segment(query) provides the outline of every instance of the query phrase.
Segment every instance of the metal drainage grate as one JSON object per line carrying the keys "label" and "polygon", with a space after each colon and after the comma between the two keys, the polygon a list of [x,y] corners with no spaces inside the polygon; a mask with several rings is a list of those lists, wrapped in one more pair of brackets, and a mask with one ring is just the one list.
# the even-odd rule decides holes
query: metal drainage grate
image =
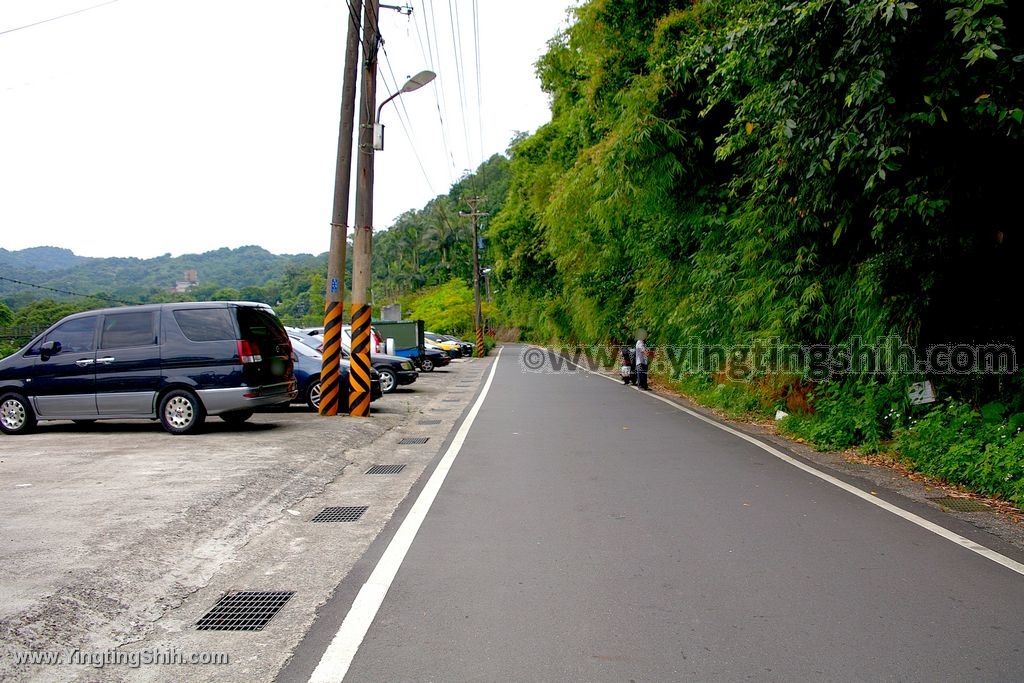
{"label": "metal drainage grate", "polygon": [[418,421],[417,425],[437,425],[441,423],[441,420],[433,419],[426,420],[422,420]]}
{"label": "metal drainage grate", "polygon": [[197,630],[237,631],[260,631],[280,610],[293,595],[295,591],[240,591],[228,594],[221,598],[216,605],[199,620],[196,625]]}
{"label": "metal drainage grate", "polygon": [[397,465],[382,465],[378,464],[373,466],[364,473],[370,475],[375,475],[398,474],[407,466],[403,464]]}
{"label": "metal drainage grate", "polygon": [[430,437],[408,437],[400,440],[398,443],[407,445],[412,444],[426,444]]}
{"label": "metal drainage grate", "polygon": [[963,498],[946,496],[944,497],[930,498],[926,499],[941,506],[942,508],[959,512],[977,512],[989,510],[989,507],[983,503],[969,498]]}
{"label": "metal drainage grate", "polygon": [[344,507],[326,507],[311,520],[313,522],[352,522],[357,521],[368,508],[368,506],[348,506]]}

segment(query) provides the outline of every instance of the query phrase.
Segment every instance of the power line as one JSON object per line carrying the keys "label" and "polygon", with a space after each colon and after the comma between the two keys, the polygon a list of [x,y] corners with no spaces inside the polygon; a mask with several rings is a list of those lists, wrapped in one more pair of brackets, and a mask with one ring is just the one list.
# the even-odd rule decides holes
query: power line
{"label": "power line", "polygon": [[71,16],[85,12],[118,2],[118,0],[107,0],[109,1],[78,10],[54,17],[14,28],[0,31],[0,35],[2,35],[13,32],[36,26],[54,21]]}
{"label": "power line", "polygon": [[[439,92],[445,92],[445,79],[444,70],[436,66],[440,63],[439,52],[434,46],[435,41],[431,41],[431,25],[433,25],[435,37],[437,33],[434,17],[432,0],[424,0],[430,5],[430,9],[425,11],[423,18],[426,43],[431,56],[429,62],[438,74],[438,88],[433,91],[442,135],[442,145],[451,164],[448,168],[450,184],[454,184],[454,175],[455,161],[448,138],[443,102],[443,98],[439,97]],[[427,24],[427,13],[429,13],[431,23]],[[417,23],[417,32],[419,27]]]}
{"label": "power line", "polygon": [[29,283],[6,277],[0,276],[0,280],[34,288],[72,296],[95,299],[130,305],[135,305],[139,302],[131,302],[101,295],[94,295],[83,294],[76,292]]}
{"label": "power line", "polygon": [[468,165],[470,157],[470,144],[468,132],[467,110],[468,108],[466,95],[465,72],[462,55],[462,46],[460,26],[458,15],[457,5],[452,6],[452,0],[449,0],[449,17],[452,30],[451,36],[453,42],[455,65],[461,105],[462,128],[466,147],[466,160]]}
{"label": "power line", "polygon": [[478,0],[473,0],[473,22],[476,80],[478,116],[478,131],[480,150],[480,158],[482,164],[485,154],[484,147],[483,124],[484,117],[482,103],[482,79],[480,34],[479,11]]}
{"label": "power line", "polygon": [[[399,117],[399,121],[410,143],[410,147],[430,190],[431,194],[436,194],[424,165],[418,153],[412,130],[412,119],[409,115],[404,102],[403,98],[398,98],[398,102],[401,109]],[[394,72],[389,58],[386,49],[382,48],[384,56],[384,60],[395,84],[394,90],[398,89],[398,82]],[[405,124],[408,120],[408,126]]]}

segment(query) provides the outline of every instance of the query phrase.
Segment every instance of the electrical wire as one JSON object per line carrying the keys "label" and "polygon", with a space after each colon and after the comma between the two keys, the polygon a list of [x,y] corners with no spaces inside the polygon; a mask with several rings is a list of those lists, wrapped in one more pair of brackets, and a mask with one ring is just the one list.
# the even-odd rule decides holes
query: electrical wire
{"label": "electrical wire", "polygon": [[[437,62],[440,63],[440,47],[436,44],[438,33],[435,18],[436,14],[433,10],[433,0],[426,0],[430,7],[430,14],[431,24],[435,38],[434,42]],[[442,131],[447,131],[447,125],[445,121],[447,117],[443,98],[436,98],[439,116],[441,120]],[[456,163],[450,144],[445,143],[451,165],[449,171],[453,185],[456,171]],[[441,92],[447,92],[443,75],[441,75],[444,70],[439,70],[439,84]],[[427,30],[429,35],[430,26]]]}
{"label": "electrical wire", "polygon": [[85,298],[89,298],[107,301],[129,305],[135,305],[139,302],[131,302],[101,295],[89,295],[62,289],[39,285],[18,280],[11,278],[0,276],[0,280],[34,288],[72,296]]}
{"label": "electrical wire", "polygon": [[109,1],[71,12],[50,18],[14,28],[0,31],[0,35],[6,34],[47,23],[82,13],[118,2],[120,0],[107,0]]}
{"label": "electrical wire", "polygon": [[[448,167],[450,184],[454,184],[454,175],[452,170],[454,166],[454,160],[448,140],[447,128],[438,91],[443,91],[443,69],[438,68],[432,41],[430,37],[429,26],[424,15],[427,8],[423,7],[424,12],[414,16],[414,24],[420,49],[424,56],[424,60],[437,75],[438,88],[434,89],[433,93],[439,119],[442,146],[445,158],[452,160],[452,165]],[[415,20],[415,16],[423,16],[424,27],[421,34],[419,23]]]}
{"label": "electrical wire", "polygon": [[459,94],[459,100],[461,104],[460,112],[462,124],[461,126],[466,147],[466,160],[469,164],[471,145],[469,139],[469,127],[466,114],[468,109],[466,93],[464,61],[462,55],[462,41],[457,6],[452,4],[452,0],[449,0],[449,18],[452,30],[451,34]]}
{"label": "electrical wire", "polygon": [[[411,149],[423,175],[431,194],[436,194],[428,173],[416,148],[415,138],[412,123],[412,118],[410,117],[403,100],[399,96],[398,103],[400,107],[399,116],[399,121],[403,129],[410,144]],[[393,91],[397,91],[398,87],[398,83],[385,48],[382,48],[385,63],[395,83]]]}
{"label": "electrical wire", "polygon": [[478,120],[478,131],[480,150],[480,162],[483,163],[485,154],[484,145],[484,128],[483,130],[484,119],[482,93],[482,67],[480,37],[479,8],[478,0],[473,0],[473,26],[475,59]]}

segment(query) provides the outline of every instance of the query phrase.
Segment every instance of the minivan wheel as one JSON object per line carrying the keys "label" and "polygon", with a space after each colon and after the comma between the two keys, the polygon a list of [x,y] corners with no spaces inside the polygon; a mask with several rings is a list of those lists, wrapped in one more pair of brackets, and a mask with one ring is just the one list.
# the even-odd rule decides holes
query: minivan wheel
{"label": "minivan wheel", "polygon": [[10,393],[0,397],[0,431],[11,435],[24,434],[32,431],[36,425],[36,417],[27,399],[17,394]]}
{"label": "minivan wheel", "polygon": [[167,432],[178,435],[191,434],[197,432],[202,426],[205,419],[205,410],[202,404],[195,394],[188,390],[182,389],[169,391],[160,403],[160,421]]}
{"label": "minivan wheel", "polygon": [[305,395],[305,400],[309,407],[316,411],[319,410],[321,399],[321,383],[319,378],[310,381],[307,387]]}
{"label": "minivan wheel", "polygon": [[422,359],[420,364],[422,371],[427,372],[431,372],[434,368],[434,364],[432,360],[426,357]]}
{"label": "minivan wheel", "polygon": [[380,386],[383,393],[391,393],[395,391],[398,385],[396,376],[394,372],[388,368],[378,368]]}

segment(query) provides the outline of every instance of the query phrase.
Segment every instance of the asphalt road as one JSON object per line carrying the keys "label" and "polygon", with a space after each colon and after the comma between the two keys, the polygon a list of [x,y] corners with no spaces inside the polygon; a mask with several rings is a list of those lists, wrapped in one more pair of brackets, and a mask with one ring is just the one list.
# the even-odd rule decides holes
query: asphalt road
{"label": "asphalt road", "polygon": [[[1013,568],[1022,553],[940,511],[894,501],[915,516],[908,519],[869,501],[874,483],[843,477],[864,492],[862,498],[754,444],[642,392],[591,373],[522,372],[522,347],[505,347],[488,392],[406,554],[377,611],[358,608],[371,621],[351,660],[337,657],[345,642],[326,648],[370,567],[352,573],[277,680],[306,680],[318,662],[323,681],[347,672],[346,681],[1020,681],[1024,676],[1024,577]],[[914,520],[929,520],[984,546],[998,548],[1008,567],[922,526]],[[391,527],[365,561],[382,556],[387,543],[400,543],[402,532]]]}

